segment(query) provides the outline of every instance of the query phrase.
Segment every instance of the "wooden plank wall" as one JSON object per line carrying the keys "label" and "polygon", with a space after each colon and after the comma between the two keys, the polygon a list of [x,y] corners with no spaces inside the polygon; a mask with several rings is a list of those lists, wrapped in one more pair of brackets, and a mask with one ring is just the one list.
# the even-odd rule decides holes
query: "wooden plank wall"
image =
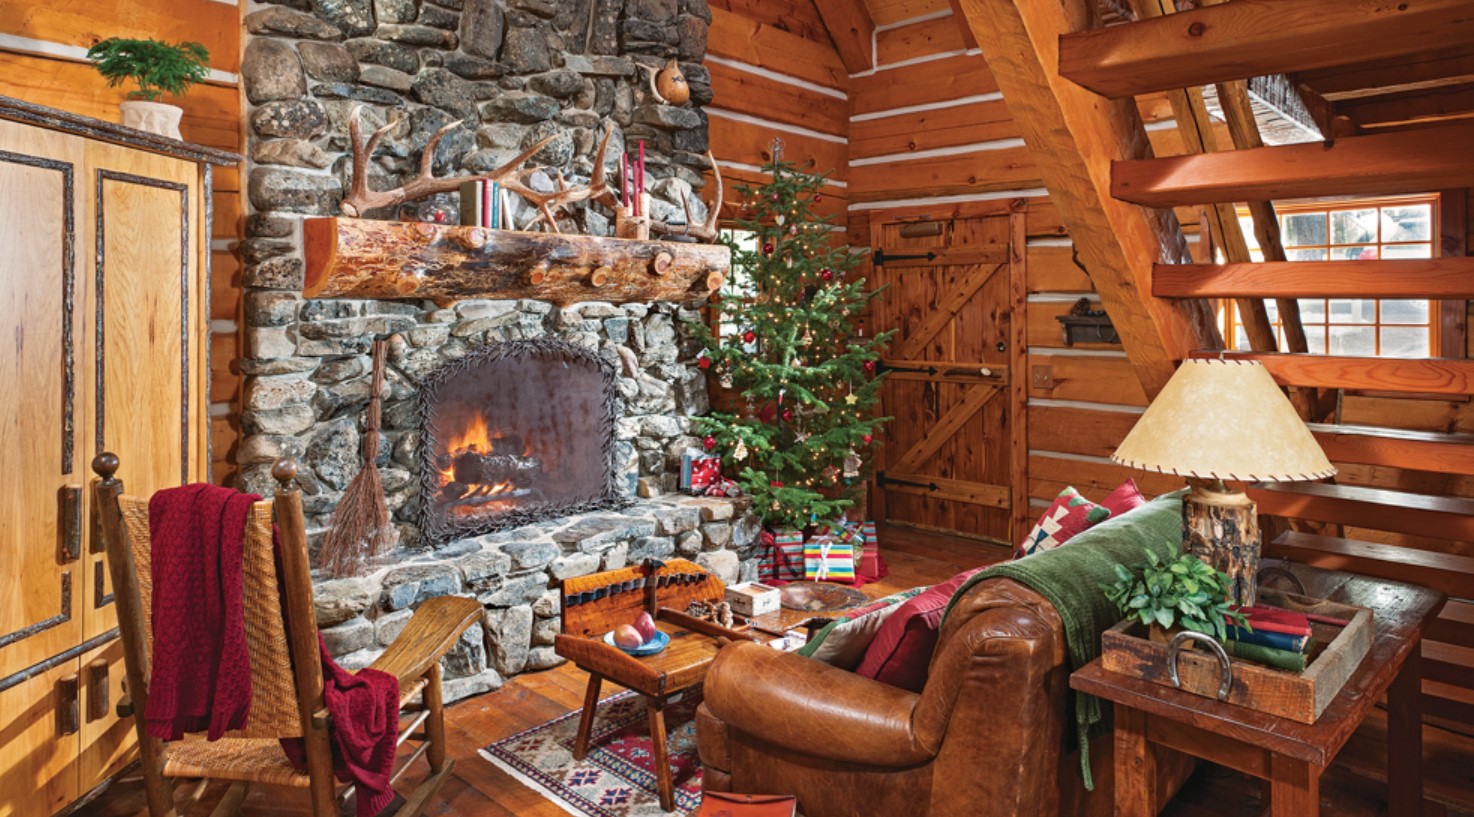
{"label": "wooden plank wall", "polygon": [[[212,79],[192,89],[183,100],[165,99],[185,109],[180,131],[187,141],[238,152],[242,149],[241,102],[237,79],[241,49],[242,11],[232,0],[121,0],[99,3],[45,0],[4,0],[0,29],[0,94],[111,121],[119,121],[117,105],[129,88],[110,88],[83,58],[87,47],[111,36],[199,41],[211,52]],[[214,220],[212,241],[211,372],[213,475],[217,483],[228,479],[234,468],[229,462],[237,437],[235,420],[240,378],[231,370],[238,356],[238,330],[240,306],[240,264],[232,249],[242,234],[243,202],[241,174],[237,168],[216,168],[214,175]]]}
{"label": "wooden plank wall", "polygon": [[714,101],[703,110],[709,119],[712,151],[727,182],[725,194],[729,214],[740,212],[742,196],[737,188],[744,183],[759,184],[766,178],[760,167],[772,158],[771,145],[776,137],[783,141],[783,159],[801,164],[811,162],[810,170],[827,174],[831,180],[818,209],[842,225],[848,199],[847,141],[849,76],[834,49],[812,0],[712,0],[706,66],[711,73]]}

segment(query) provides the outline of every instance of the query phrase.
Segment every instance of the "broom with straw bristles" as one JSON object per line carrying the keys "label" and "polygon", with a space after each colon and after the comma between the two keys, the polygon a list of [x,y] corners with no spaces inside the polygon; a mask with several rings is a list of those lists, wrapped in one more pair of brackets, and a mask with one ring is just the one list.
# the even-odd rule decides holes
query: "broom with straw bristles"
{"label": "broom with straw bristles", "polygon": [[393,546],[395,538],[376,461],[379,453],[382,390],[384,386],[386,341],[376,339],[372,351],[373,371],[363,444],[363,467],[346,488],[333,514],[319,552],[319,564],[328,575],[341,578],[358,574],[366,560],[385,553]]}

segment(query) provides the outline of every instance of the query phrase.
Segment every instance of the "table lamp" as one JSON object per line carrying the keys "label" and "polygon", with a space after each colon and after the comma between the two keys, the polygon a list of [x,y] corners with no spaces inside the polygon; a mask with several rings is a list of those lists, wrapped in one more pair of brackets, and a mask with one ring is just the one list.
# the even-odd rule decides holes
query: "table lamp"
{"label": "table lamp", "polygon": [[1192,490],[1183,501],[1183,548],[1229,575],[1235,603],[1253,605],[1261,546],[1255,503],[1242,491],[1242,483],[1325,479],[1337,473],[1288,399],[1263,366],[1250,360],[1190,359],[1183,362],[1113,454],[1111,460],[1133,468],[1187,477]]}

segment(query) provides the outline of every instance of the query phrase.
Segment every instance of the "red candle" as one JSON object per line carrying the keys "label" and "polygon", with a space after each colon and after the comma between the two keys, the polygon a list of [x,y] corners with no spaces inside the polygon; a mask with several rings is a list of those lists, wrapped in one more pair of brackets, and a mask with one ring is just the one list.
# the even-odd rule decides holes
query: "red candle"
{"label": "red candle", "polygon": [[[645,193],[646,170],[645,147],[645,141],[641,139],[638,143],[639,158],[638,183],[638,194],[640,201],[640,207],[643,208],[643,197]],[[643,211],[640,215],[644,215]]]}

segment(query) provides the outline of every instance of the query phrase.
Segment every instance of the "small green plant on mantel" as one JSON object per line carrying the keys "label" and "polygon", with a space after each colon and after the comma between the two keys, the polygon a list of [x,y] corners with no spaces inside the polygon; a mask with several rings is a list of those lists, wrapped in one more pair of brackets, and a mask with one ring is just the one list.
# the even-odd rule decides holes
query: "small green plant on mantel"
{"label": "small green plant on mantel", "polygon": [[130,79],[135,81],[139,87],[128,94],[130,99],[156,102],[162,94],[182,95],[194,84],[208,78],[208,50],[198,42],[171,44],[151,39],[108,38],[88,49],[87,57],[112,88]]}
{"label": "small green plant on mantel", "polygon": [[1222,642],[1227,636],[1226,620],[1232,620],[1237,627],[1250,629],[1243,613],[1231,608],[1229,597],[1230,578],[1226,574],[1216,570],[1191,553],[1184,552],[1174,560],[1164,562],[1154,551],[1146,550],[1147,560],[1129,569],[1119,564],[1114,566],[1117,582],[1100,585],[1107,599],[1113,602],[1123,614],[1148,626],[1170,632],[1175,628],[1183,628],[1207,634]]}

